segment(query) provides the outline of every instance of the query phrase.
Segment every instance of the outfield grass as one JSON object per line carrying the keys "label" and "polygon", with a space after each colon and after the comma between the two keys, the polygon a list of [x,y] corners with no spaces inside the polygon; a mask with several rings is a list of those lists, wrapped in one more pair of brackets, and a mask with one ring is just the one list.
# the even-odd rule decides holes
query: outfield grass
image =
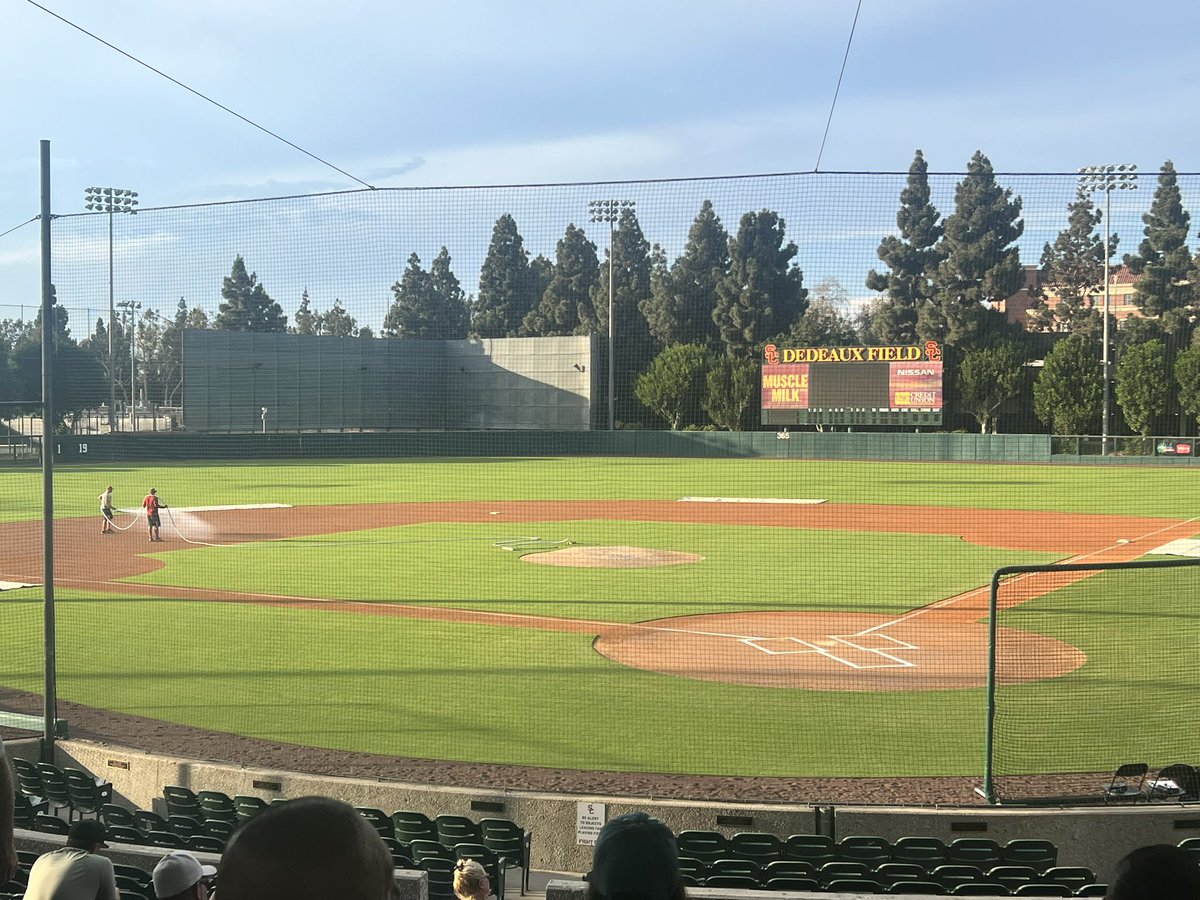
{"label": "outfield grass", "polygon": [[[77,591],[58,592],[59,695],[83,704],[275,740],[390,754],[568,767],[729,774],[902,776],[981,773],[985,700],[983,690],[884,693],[818,692],[704,682],[623,667],[593,652],[589,635],[210,602],[85,599]],[[997,566],[1048,561],[1054,555],[995,550],[940,536],[587,520],[551,523],[422,525],[159,555],[166,566],[139,581],[256,592],[433,604],[611,622],[735,610],[842,609],[894,613],[984,584]],[[134,508],[151,485],[173,506],[255,503],[327,504],[496,499],[674,499],[681,496],[810,497],[837,502],[1045,510],[1191,518],[1193,471],[988,464],[587,458],[59,467],[55,475],[58,516],[95,515],[96,496],[108,482],[117,486],[117,506]],[[1136,591],[1119,607],[1090,580],[1007,613],[1006,623],[1065,639],[1089,653],[1089,664],[1066,678],[1005,688],[1014,766],[1048,771],[1085,765],[1103,770],[1132,747],[1159,748],[1165,738],[1129,701],[1162,693],[1156,660],[1171,645],[1170,663],[1189,676],[1191,638],[1164,641],[1165,606],[1141,605]],[[563,569],[530,565],[492,542],[526,534],[587,544],[627,544],[700,553],[703,563],[647,570]],[[0,594],[0,683],[36,692],[41,686],[41,606],[16,593]],[[0,471],[0,522],[40,517],[40,484],[34,471]],[[1079,714],[1076,684],[1112,716]]]}

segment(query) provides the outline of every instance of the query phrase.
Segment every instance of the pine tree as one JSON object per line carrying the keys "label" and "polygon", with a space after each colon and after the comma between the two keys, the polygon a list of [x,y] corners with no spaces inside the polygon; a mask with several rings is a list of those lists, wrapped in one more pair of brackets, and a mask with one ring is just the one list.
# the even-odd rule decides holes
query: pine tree
{"label": "pine tree", "polygon": [[256,273],[248,273],[242,255],[235,258],[230,275],[224,278],[221,294],[224,300],[220,305],[213,327],[220,330],[259,332],[285,332],[287,324],[287,318],[278,302],[271,299],[262,285],[258,283]]}
{"label": "pine tree", "polygon": [[468,336],[470,321],[470,308],[465,294],[458,279],[451,269],[452,258],[444,245],[430,267],[430,283],[437,306],[436,315],[438,337],[449,340],[461,340]]}
{"label": "pine tree", "polygon": [[[1101,315],[1094,307],[1091,296],[1097,285],[1103,286],[1105,272],[1104,240],[1094,231],[1104,215],[1092,202],[1090,192],[1080,188],[1074,201],[1068,205],[1068,227],[1059,233],[1053,244],[1045,244],[1041,258],[1040,282],[1034,293],[1039,303],[1032,320],[1035,325],[1052,331],[1066,331],[1096,336],[1102,326]],[[1058,300],[1053,308],[1046,306],[1046,294],[1053,294]],[[1110,253],[1114,253],[1118,239],[1116,235],[1110,235]]]}
{"label": "pine tree", "polygon": [[471,331],[479,337],[492,338],[513,336],[517,334],[524,318],[534,306],[533,283],[528,256],[514,219],[506,212],[496,221],[487,254],[480,271],[479,292],[471,315]]}
{"label": "pine tree", "polygon": [[390,338],[429,339],[439,337],[435,332],[437,328],[436,311],[436,297],[429,274],[422,268],[420,258],[416,253],[412,253],[401,279],[392,285],[394,300],[383,321],[382,336]]}
{"label": "pine tree", "polygon": [[992,165],[983,152],[977,151],[969,162],[965,178],[955,188],[955,211],[945,220],[943,241],[938,245],[942,257],[935,274],[933,303],[923,305],[918,312],[918,340],[937,340],[953,346],[967,348],[977,346],[989,339],[989,333],[1001,325],[1003,317],[988,305],[1008,298],[1022,286],[1024,276],[1016,243],[1023,232],[1024,224],[1020,217],[1022,201],[996,182]]}
{"label": "pine tree", "polygon": [[520,332],[524,336],[558,336],[576,334],[580,329],[580,311],[591,306],[590,294],[599,279],[599,265],[596,246],[587,237],[583,230],[569,223],[562,238],[558,241],[552,277],[542,294],[540,301],[524,320]]}
{"label": "pine tree", "polygon": [[1126,255],[1125,262],[1133,273],[1141,276],[1132,300],[1147,316],[1161,317],[1166,331],[1171,334],[1190,329],[1185,320],[1196,305],[1196,287],[1189,279],[1192,268],[1192,260],[1187,244],[1191,216],[1184,210],[1173,162],[1168,160],[1162,164],[1151,208],[1142,218],[1145,225],[1144,236],[1136,255]]}
{"label": "pine tree", "polygon": [[318,316],[312,310],[308,291],[306,287],[302,293],[301,301],[294,318],[294,333],[302,335],[314,335],[318,333]]}
{"label": "pine tree", "polygon": [[918,149],[910,167],[906,186],[900,193],[900,207],[896,219],[899,236],[889,235],[882,240],[876,254],[891,270],[884,275],[871,269],[866,282],[868,289],[884,292],[884,296],[872,306],[870,338],[884,344],[911,344],[916,342],[918,311],[933,295],[932,277],[941,259],[937,245],[943,235],[940,214],[930,201],[931,194],[928,178],[928,163]]}
{"label": "pine tree", "polygon": [[357,335],[357,324],[355,318],[349,315],[342,305],[340,299],[335,298],[334,304],[326,313],[318,315],[316,324],[317,334],[342,337],[351,337]]}
{"label": "pine tree", "polygon": [[720,346],[720,333],[712,319],[717,303],[717,284],[727,273],[729,266],[729,236],[709,199],[705,200],[690,228],[684,251],[667,272],[664,265],[656,266],[652,279],[652,292],[642,309],[652,335],[664,346],[686,342],[715,348]]}
{"label": "pine tree", "polygon": [[807,292],[803,287],[801,270],[791,263],[799,250],[794,242],[785,242],[785,223],[774,211],[743,214],[737,236],[729,241],[730,259],[729,272],[717,284],[717,305],[713,313],[727,356],[735,357],[756,355],[759,345],[768,339],[786,332],[807,308]]}

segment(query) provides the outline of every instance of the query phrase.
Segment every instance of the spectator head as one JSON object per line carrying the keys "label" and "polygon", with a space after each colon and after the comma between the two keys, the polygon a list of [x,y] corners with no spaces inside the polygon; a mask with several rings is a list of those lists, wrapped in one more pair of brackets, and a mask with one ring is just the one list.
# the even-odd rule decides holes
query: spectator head
{"label": "spectator head", "polygon": [[175,850],[163,857],[155,867],[152,874],[155,896],[160,900],[188,900],[192,898],[203,900],[208,896],[208,881],[217,871],[215,867],[201,864],[195,856],[187,851]]}
{"label": "spectator head", "polygon": [[476,860],[470,859],[461,859],[456,862],[453,883],[454,894],[465,900],[484,900],[491,892],[489,879],[486,871],[482,864]]}
{"label": "spectator head", "polygon": [[71,848],[84,849],[91,853],[99,849],[107,848],[105,826],[97,820],[81,820],[71,825],[67,837],[66,846]]}
{"label": "spectator head", "polygon": [[151,488],[148,492],[152,495],[154,495],[157,493],[155,488]]}
{"label": "spectator head", "polygon": [[603,827],[595,844],[592,870],[589,876],[588,900],[684,900],[686,894],[678,866],[678,852],[675,837],[665,824],[643,812],[636,812],[614,818]]}
{"label": "spectator head", "polygon": [[250,820],[233,835],[221,857],[218,874],[220,900],[326,900],[335,896],[341,900],[388,900],[396,895],[391,854],[376,830],[347,803],[324,797],[305,797],[274,805]]}
{"label": "spectator head", "polygon": [[1200,896],[1200,864],[1184,850],[1175,846],[1160,844],[1135,849],[1117,863],[1107,894],[1108,900],[1197,900]]}

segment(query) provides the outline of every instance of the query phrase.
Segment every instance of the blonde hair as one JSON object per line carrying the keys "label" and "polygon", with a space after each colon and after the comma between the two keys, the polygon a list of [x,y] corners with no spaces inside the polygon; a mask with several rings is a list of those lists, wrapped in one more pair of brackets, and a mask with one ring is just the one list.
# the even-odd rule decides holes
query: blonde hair
{"label": "blonde hair", "polygon": [[487,872],[481,863],[473,859],[459,859],[455,866],[453,885],[454,892],[458,897],[479,898],[487,897],[487,893],[484,889],[484,883],[488,878]]}

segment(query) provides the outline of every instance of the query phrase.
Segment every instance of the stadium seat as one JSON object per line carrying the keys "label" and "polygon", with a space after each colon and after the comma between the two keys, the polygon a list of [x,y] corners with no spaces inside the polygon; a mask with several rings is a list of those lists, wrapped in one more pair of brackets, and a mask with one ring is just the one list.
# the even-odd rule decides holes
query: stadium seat
{"label": "stadium seat", "polygon": [[382,837],[394,837],[394,828],[391,816],[381,809],[365,807],[355,807],[356,811],[373,826]]}
{"label": "stadium seat", "polygon": [[197,793],[197,800],[204,821],[217,820],[236,824],[238,820],[238,814],[233,799],[226,794],[216,791],[204,790]]}
{"label": "stadium seat", "polygon": [[170,849],[187,849],[187,841],[179,835],[172,831],[166,830],[152,830],[145,835],[145,843],[151,846],[164,847]]}
{"label": "stadium seat", "polygon": [[989,838],[959,838],[951,842],[947,847],[947,859],[949,864],[972,865],[985,871],[1002,864],[1003,860],[1002,848],[997,841]]}
{"label": "stadium seat", "polygon": [[1072,890],[1064,885],[1058,884],[1035,882],[1018,886],[1013,892],[1013,896],[1067,897],[1072,896]]}
{"label": "stadium seat", "polygon": [[871,866],[876,867],[891,860],[891,843],[882,837],[863,835],[845,837],[836,845],[837,860],[862,862]]}
{"label": "stadium seat", "polygon": [[1107,897],[1108,885],[1103,883],[1093,883],[1095,884],[1086,885],[1078,889],[1075,893],[1075,897]]}
{"label": "stadium seat", "polygon": [[219,819],[205,820],[202,824],[202,835],[208,837],[215,838],[223,843],[229,839],[236,828],[236,824]]}
{"label": "stadium seat", "polygon": [[1057,864],[1057,847],[1051,841],[1036,839],[1014,839],[1007,842],[1002,849],[1004,865],[1028,866],[1036,869],[1039,873]]}
{"label": "stadium seat", "polygon": [[68,833],[70,827],[68,823],[57,816],[39,813],[35,815],[32,824],[35,831],[52,834],[65,835]]}
{"label": "stadium seat", "polygon": [[180,786],[165,786],[162,791],[168,815],[181,815],[197,819],[202,819],[202,814],[196,794],[191,789]]}
{"label": "stadium seat", "polygon": [[1118,766],[1109,782],[1102,786],[1102,795],[1106,803],[1110,801],[1135,801],[1145,796],[1143,787],[1148,768],[1148,764],[1144,763],[1128,763]]}
{"label": "stadium seat", "polygon": [[1061,884],[1069,888],[1073,892],[1085,886],[1096,882],[1095,873],[1089,868],[1077,866],[1056,866],[1048,869],[1040,875],[1039,881],[1043,883]]}
{"label": "stadium seat", "polygon": [[73,818],[69,788],[65,776],[61,770],[52,764],[38,762],[37,767],[40,779],[42,795],[49,805],[52,812],[66,808],[68,812],[68,822]]}
{"label": "stadium seat", "polygon": [[745,876],[753,879],[757,884],[761,882],[763,870],[759,864],[752,860],[731,857],[713,861],[708,867],[708,874],[705,880],[706,886],[713,875],[732,875]]}
{"label": "stadium seat", "polygon": [[820,883],[827,888],[832,881],[847,879],[856,879],[875,878],[871,867],[863,863],[844,861],[833,861],[824,864],[817,871],[817,878]]}
{"label": "stadium seat", "polygon": [[81,818],[90,814],[99,819],[101,807],[112,802],[113,784],[102,779],[98,779],[89,773],[75,768],[63,768],[63,772],[67,782],[68,794],[73,812],[79,813]]}
{"label": "stadium seat", "polygon": [[708,868],[702,861],[689,857],[680,856],[678,860],[678,866],[681,875],[692,878],[696,884],[702,883],[708,873]]}
{"label": "stadium seat", "polygon": [[15,792],[14,797],[13,820],[16,827],[31,829],[35,814],[48,812],[49,804],[44,799]]}
{"label": "stadium seat", "polygon": [[141,845],[146,843],[146,835],[135,827],[122,825],[106,825],[106,840],[112,842]]}
{"label": "stadium seat", "polygon": [[152,877],[150,872],[139,867],[123,864],[113,863],[114,875],[120,875],[131,879],[140,884],[142,890],[150,890],[150,886],[152,882]]}
{"label": "stadium seat", "polygon": [[946,864],[948,857],[948,849],[943,841],[938,838],[921,836],[908,836],[899,838],[894,842],[892,850],[892,860],[898,862],[910,862],[924,866],[927,870],[931,870],[937,866]]}
{"label": "stadium seat", "polygon": [[1010,895],[1008,889],[998,883],[981,881],[960,884],[951,889],[949,893],[955,896],[987,896],[1002,897]]}
{"label": "stadium seat", "polygon": [[392,813],[392,819],[395,838],[406,846],[414,840],[437,841],[438,837],[436,827],[432,820],[420,812],[402,810]]}
{"label": "stadium seat", "polygon": [[718,832],[698,830],[683,830],[677,836],[677,843],[679,854],[709,864],[717,859],[729,857],[728,844],[728,839]]}
{"label": "stadium seat", "polygon": [[775,860],[782,859],[784,854],[783,843],[777,835],[763,832],[737,832],[728,840],[728,854],[736,858],[754,861],[760,865],[764,865]]}
{"label": "stadium seat", "polygon": [[427,873],[428,885],[428,900],[452,900],[455,896],[453,890],[453,874],[456,861],[430,856],[417,862],[418,866]]}
{"label": "stadium seat", "polygon": [[457,862],[457,856],[453,849],[449,848],[437,841],[423,840],[413,840],[408,843],[408,848],[415,863],[424,869],[426,861],[430,859],[436,859],[447,860],[452,863]]}
{"label": "stadium seat", "polygon": [[529,871],[530,867],[532,834],[511,820],[495,818],[483,818],[479,823],[482,843],[496,854],[505,868],[515,868],[521,870],[520,891],[522,895],[528,890]]}
{"label": "stadium seat", "polygon": [[178,835],[186,841],[197,835],[203,833],[203,824],[199,819],[179,814],[172,814],[167,817],[168,830]]}
{"label": "stadium seat", "polygon": [[1198,863],[1200,863],[1200,838],[1188,838],[1179,842],[1177,846],[1182,849]]}
{"label": "stadium seat", "polygon": [[932,868],[929,873],[929,879],[943,885],[949,893],[957,885],[983,881],[983,872],[976,866],[956,864],[946,864]]}
{"label": "stadium seat", "polygon": [[118,874],[114,873],[114,879],[118,891],[130,891],[134,892],[145,893],[146,885],[139,880],[126,875]]}
{"label": "stadium seat", "polygon": [[107,826],[119,825],[136,829],[136,823],[133,811],[113,803],[106,803],[101,806],[99,816],[102,822]]}
{"label": "stadium seat", "polygon": [[810,862],[817,866],[836,860],[836,851],[835,844],[832,838],[824,835],[800,834],[794,834],[785,839],[784,844],[785,858]]}
{"label": "stadium seat", "polygon": [[816,878],[816,867],[806,861],[792,860],[777,860],[769,863],[762,869],[762,878],[764,882],[774,878]]}
{"label": "stadium seat", "polygon": [[889,862],[878,865],[875,869],[875,877],[887,886],[897,881],[928,881],[928,874],[924,867],[913,863],[906,863]]}
{"label": "stadium seat", "polygon": [[187,840],[187,849],[196,852],[202,852],[219,854],[224,851],[225,842],[221,839],[204,834],[197,834]]}
{"label": "stadium seat", "polygon": [[456,855],[461,859],[474,859],[484,866],[489,878],[493,893],[498,900],[504,900],[505,886],[505,870],[498,856],[481,843],[464,841],[458,843],[454,848]]}
{"label": "stadium seat", "polygon": [[257,797],[245,795],[238,795],[232,798],[239,822],[244,822],[256,815],[267,807],[267,803],[262,799]]}
{"label": "stadium seat", "polygon": [[135,827],[144,834],[148,834],[153,831],[168,831],[170,830],[167,820],[153,811],[139,809],[134,811],[134,815]]}
{"label": "stadium seat", "polygon": [[987,881],[1001,884],[1011,892],[1017,887],[1023,884],[1032,883],[1038,880],[1039,871],[1031,866],[1019,865],[1001,865],[988,870],[984,876]]}
{"label": "stadium seat", "polygon": [[26,796],[33,798],[42,799],[41,777],[35,764],[15,756],[11,761],[16,778],[19,791]]}
{"label": "stadium seat", "polygon": [[439,815],[434,820],[439,842],[449,847],[454,847],[461,842],[482,843],[482,837],[478,824],[468,817],[457,815]]}

